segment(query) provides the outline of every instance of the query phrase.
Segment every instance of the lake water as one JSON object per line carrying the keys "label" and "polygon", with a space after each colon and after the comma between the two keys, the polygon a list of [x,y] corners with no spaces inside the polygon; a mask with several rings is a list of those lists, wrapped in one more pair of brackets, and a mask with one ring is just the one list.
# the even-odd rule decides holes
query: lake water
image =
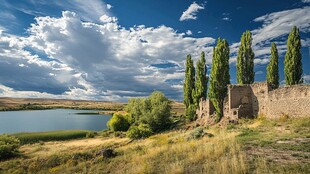
{"label": "lake water", "polygon": [[52,110],[47,110],[25,111],[8,111],[0,112],[0,134],[5,133],[30,132],[38,132],[60,130],[90,130],[99,131],[107,128],[106,123],[111,117],[111,115],[80,115],[76,113],[83,113],[87,112],[91,113],[96,111],[86,110],[82,110],[60,109],[54,109]]}

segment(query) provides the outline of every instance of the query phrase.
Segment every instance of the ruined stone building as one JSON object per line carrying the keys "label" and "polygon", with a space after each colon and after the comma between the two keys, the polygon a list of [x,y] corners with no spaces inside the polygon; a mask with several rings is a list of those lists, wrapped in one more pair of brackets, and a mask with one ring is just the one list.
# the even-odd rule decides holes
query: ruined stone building
{"label": "ruined stone building", "polygon": [[[253,118],[259,115],[263,115],[269,118],[277,118],[283,115],[287,115],[290,117],[305,117],[310,116],[310,85],[297,85],[281,87],[277,89],[273,90],[270,85],[265,82],[261,82],[248,85],[228,85],[228,95],[225,99],[223,111],[224,111],[224,116],[232,120],[236,120],[239,118]],[[198,120],[199,120],[209,117],[213,114],[215,114],[215,110],[213,106],[211,101],[207,99],[208,100],[201,100],[199,109],[197,110]]]}

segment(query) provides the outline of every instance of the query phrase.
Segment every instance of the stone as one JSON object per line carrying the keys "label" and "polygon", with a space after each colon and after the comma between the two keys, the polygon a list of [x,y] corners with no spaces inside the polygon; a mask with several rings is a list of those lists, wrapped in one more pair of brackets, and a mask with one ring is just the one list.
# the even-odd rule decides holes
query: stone
{"label": "stone", "polygon": [[96,156],[102,156],[106,158],[111,158],[116,156],[116,155],[113,149],[104,149],[102,150],[97,153],[96,152]]}
{"label": "stone", "polygon": [[[225,99],[223,109],[224,117],[226,117],[230,120],[234,120],[235,123],[239,118],[254,118],[259,115],[263,115],[270,119],[275,119],[279,118],[284,115],[288,115],[290,118],[297,117],[310,117],[310,85],[303,84],[281,87],[274,90],[270,87],[272,86],[266,82],[260,82],[252,84],[248,85],[228,85],[228,95]],[[214,113],[215,110],[211,101],[207,99],[208,100],[201,100],[198,108],[196,112],[197,114],[197,122],[201,125],[208,123]]]}

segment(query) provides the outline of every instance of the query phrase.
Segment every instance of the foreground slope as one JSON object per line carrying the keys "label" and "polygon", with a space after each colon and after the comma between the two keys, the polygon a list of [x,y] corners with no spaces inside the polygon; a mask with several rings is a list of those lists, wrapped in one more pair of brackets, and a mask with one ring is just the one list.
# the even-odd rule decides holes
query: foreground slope
{"label": "foreground slope", "polygon": [[[25,145],[20,148],[22,155],[13,159],[0,162],[0,173],[310,173],[310,118],[294,120],[286,118],[281,118],[283,119],[271,121],[263,119],[251,120],[242,120],[240,124],[235,125],[231,124],[224,128],[218,125],[210,127],[200,128],[189,130],[182,129],[174,130],[155,135],[143,140],[137,140],[133,141],[127,138],[117,137],[101,133],[101,136],[91,139],[85,139],[57,142],[49,142]],[[116,157],[106,158],[99,154],[101,150],[107,148],[114,149]]]}

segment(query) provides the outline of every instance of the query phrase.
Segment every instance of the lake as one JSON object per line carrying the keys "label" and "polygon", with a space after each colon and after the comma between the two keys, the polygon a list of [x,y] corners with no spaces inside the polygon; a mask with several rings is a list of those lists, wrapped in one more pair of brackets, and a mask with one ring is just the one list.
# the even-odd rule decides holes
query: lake
{"label": "lake", "polygon": [[5,133],[30,132],[38,132],[60,130],[88,130],[99,131],[107,128],[106,123],[111,117],[111,115],[87,115],[85,114],[81,115],[76,113],[92,113],[97,111],[87,110],[82,110],[60,109],[53,109],[51,110],[45,110],[23,111],[8,111],[0,112],[0,134]]}

